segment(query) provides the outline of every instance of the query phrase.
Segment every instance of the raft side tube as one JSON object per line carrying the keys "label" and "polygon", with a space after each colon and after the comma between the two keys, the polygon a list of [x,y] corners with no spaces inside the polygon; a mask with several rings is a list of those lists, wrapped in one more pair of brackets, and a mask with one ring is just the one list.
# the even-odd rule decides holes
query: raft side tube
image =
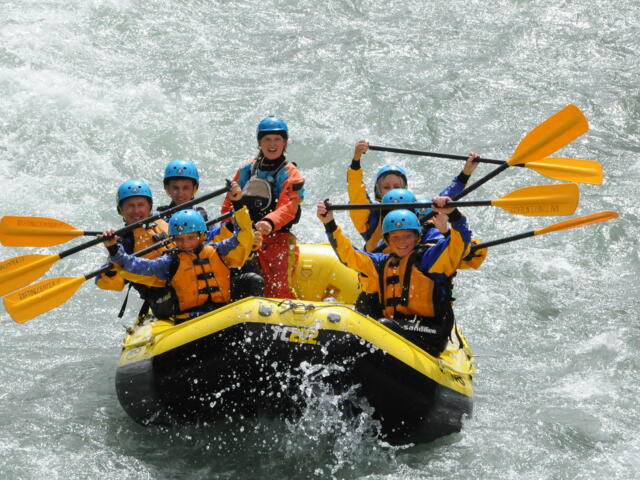
{"label": "raft side tube", "polygon": [[309,343],[319,349],[324,346],[316,340],[324,330],[351,335],[396,358],[402,363],[441,384],[467,396],[473,396],[472,378],[476,371],[468,349],[459,343],[453,331],[451,336],[457,341],[450,341],[445,351],[437,358],[432,356],[403,337],[372,318],[361,315],[350,306],[319,302],[280,301],[252,297],[231,304],[192,320],[167,328],[167,322],[160,322],[157,329],[152,325],[147,344],[143,346],[136,342],[136,355],[129,351],[125,341],[119,365],[159,355],[199,339],[244,323],[253,323],[269,326],[272,332],[272,341],[286,341],[290,343]]}

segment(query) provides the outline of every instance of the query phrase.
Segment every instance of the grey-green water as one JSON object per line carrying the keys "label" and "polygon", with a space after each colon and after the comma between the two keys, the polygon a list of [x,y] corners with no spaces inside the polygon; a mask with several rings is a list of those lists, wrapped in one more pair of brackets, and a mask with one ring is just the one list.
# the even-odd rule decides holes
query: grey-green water
{"label": "grey-green water", "polygon": [[[370,437],[371,418],[344,419],[334,410],[332,393],[318,390],[301,420],[148,430],[134,424],[119,407],[112,382],[123,330],[116,316],[122,297],[85,284],[68,303],[21,326],[3,312],[0,318],[0,477],[5,478],[421,478],[633,479],[640,473],[638,357],[638,215],[640,75],[638,52],[640,5],[634,0],[609,2],[535,1],[246,1],[0,0],[0,213],[50,216],[89,230],[119,225],[113,195],[119,182],[138,177],[147,180],[162,203],[161,172],[167,161],[185,156],[197,162],[206,192],[215,188],[255,151],[255,123],[267,113],[284,116],[292,129],[289,158],[298,162],[308,181],[305,213],[296,231],[302,241],[324,240],[311,204],[319,199],[346,200],[345,172],[357,138],[388,145],[462,154],[472,150],[494,158],[508,158],[524,134],[568,103],[578,104],[590,121],[590,131],[557,154],[601,161],[606,175],[603,186],[583,186],[578,215],[612,208],[622,215],[615,222],[544,236],[493,249],[481,270],[460,272],[456,285],[458,319],[478,356],[475,411],[462,432],[427,445],[395,449]],[[431,197],[459,171],[460,163],[370,152],[363,161],[368,180],[382,163],[395,162],[409,169],[413,190]],[[476,237],[487,240],[541,227],[558,219],[520,217],[489,208],[467,211]],[[529,170],[507,171],[478,190],[472,198],[489,200],[522,186],[552,182]],[[83,275],[102,263],[105,253],[98,247],[56,263],[49,276]],[[2,260],[27,252],[59,252],[65,246],[43,249],[2,248]],[[480,165],[476,177],[490,170]]]}

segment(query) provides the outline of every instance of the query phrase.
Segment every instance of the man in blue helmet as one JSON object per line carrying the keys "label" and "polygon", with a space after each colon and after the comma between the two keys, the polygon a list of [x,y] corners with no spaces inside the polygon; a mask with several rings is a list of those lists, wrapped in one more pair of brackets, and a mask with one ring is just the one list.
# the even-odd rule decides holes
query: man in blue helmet
{"label": "man in blue helmet", "polygon": [[402,209],[393,211],[385,216],[382,228],[383,237],[391,253],[370,253],[355,248],[339,228],[325,202],[320,202],[317,207],[318,218],[324,223],[329,241],[342,262],[372,282],[378,283],[378,294],[384,323],[433,355],[439,355],[446,346],[454,321],[451,292],[452,278],[468,249],[471,237],[465,217],[455,208],[445,208],[450,197],[435,197],[434,202],[439,206],[432,209],[441,215],[440,220],[447,220],[451,226],[451,233],[428,245],[420,245],[421,225],[415,213]]}
{"label": "man in blue helmet", "polygon": [[[361,166],[361,157],[369,150],[369,143],[365,140],[359,140],[356,144],[353,159],[347,173],[347,181],[349,202],[355,204],[372,203],[366,189],[363,179],[363,170]],[[364,251],[374,251],[382,239],[382,233],[381,229],[382,219],[378,210],[373,209],[369,210],[350,210],[349,213],[354,225],[365,241]],[[408,179],[406,171],[398,165],[388,164],[379,169],[375,177],[374,190],[374,199],[379,203],[386,193],[393,189],[401,188],[408,189]],[[440,196],[446,196],[453,197],[462,191],[478,164],[475,160],[479,158],[478,154],[470,153],[462,171],[453,179],[451,184],[440,192]]]}
{"label": "man in blue helmet", "polygon": [[[207,225],[200,214],[192,209],[182,210],[172,215],[169,224],[169,231],[177,247],[154,259],[146,259],[133,256],[125,252],[123,247],[117,243],[118,237],[113,236],[115,230],[111,229],[104,232],[104,236],[112,237],[104,242],[110,255],[109,261],[115,264],[131,278],[146,285],[163,285],[171,288],[173,301],[171,315],[176,323],[198,316],[227,304],[231,298],[231,267],[241,267],[253,244],[253,236],[251,222],[246,208],[242,208],[233,213],[239,228],[238,234],[219,243],[207,243]],[[240,250],[240,254],[233,254],[235,250]]]}
{"label": "man in blue helmet", "polygon": [[[198,190],[200,178],[196,165],[192,161],[183,159],[172,160],[165,168],[163,180],[165,191],[171,199],[171,204],[158,207],[158,211],[161,212],[178,205],[181,205],[193,199]],[[200,212],[204,219],[208,221],[208,215],[203,206],[198,206],[194,208]]]}
{"label": "man in blue helmet", "polygon": [[[167,310],[168,291],[164,285],[146,285],[127,280],[120,270],[112,270],[96,277],[95,282],[100,289],[122,291],[127,283],[139,293],[144,302],[139,314],[141,316],[145,315],[150,309],[157,318],[166,318],[170,314]],[[138,180],[130,180],[121,184],[117,191],[117,211],[123,218],[125,225],[133,224],[152,215],[153,201],[151,190],[145,182]],[[154,222],[137,228],[129,232],[119,239],[125,253],[132,254],[138,252],[168,237],[168,225],[163,219],[159,219]],[[151,259],[156,258],[163,254],[167,247],[163,247],[145,254],[144,258]],[[119,315],[123,315],[123,309]]]}
{"label": "man in blue helmet", "polygon": [[299,220],[301,212],[300,205],[304,197],[304,178],[295,164],[287,160],[285,154],[288,141],[288,126],[282,118],[270,116],[261,120],[257,126],[258,154],[253,160],[239,169],[234,177],[242,189],[243,197],[241,202],[234,204],[228,195],[223,202],[222,213],[229,211],[232,206],[236,207],[246,205],[257,230],[262,234],[263,242],[258,252],[257,260],[265,280],[265,296],[273,298],[295,298],[290,286],[290,277],[297,261],[298,251],[295,237],[290,230]]}

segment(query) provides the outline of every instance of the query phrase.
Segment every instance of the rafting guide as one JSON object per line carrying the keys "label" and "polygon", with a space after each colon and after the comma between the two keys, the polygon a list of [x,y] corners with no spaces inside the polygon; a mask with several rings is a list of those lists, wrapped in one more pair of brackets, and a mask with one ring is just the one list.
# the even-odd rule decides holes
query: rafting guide
{"label": "rafting guide", "polygon": [[262,119],[258,124],[256,131],[259,151],[256,157],[237,171],[233,179],[243,190],[243,200],[234,203],[228,195],[224,200],[221,213],[227,212],[233,207],[247,206],[256,230],[262,234],[263,242],[257,253],[257,260],[265,280],[265,295],[269,297],[284,298],[296,298],[290,287],[290,277],[297,261],[298,251],[295,237],[291,232],[292,226],[299,222],[301,211],[300,205],[304,198],[304,178],[295,164],[286,159],[285,154],[289,136],[289,127],[282,118],[270,116]]}

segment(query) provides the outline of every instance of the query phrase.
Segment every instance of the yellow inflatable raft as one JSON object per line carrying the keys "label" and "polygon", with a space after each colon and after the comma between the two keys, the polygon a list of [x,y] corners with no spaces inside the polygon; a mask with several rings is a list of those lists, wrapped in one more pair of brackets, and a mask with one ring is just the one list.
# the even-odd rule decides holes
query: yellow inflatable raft
{"label": "yellow inflatable raft", "polygon": [[353,310],[353,303],[358,294],[356,274],[339,262],[329,245],[301,245],[300,259],[293,278],[293,286],[299,298],[294,301],[250,297],[176,326],[170,322],[151,319],[138,321],[129,331],[124,341],[116,375],[116,388],[121,405],[133,419],[144,425],[209,420],[235,415],[290,415],[300,408],[301,395],[296,395],[304,374],[300,365],[338,365],[324,380],[338,391],[356,387],[373,408],[381,422],[383,436],[392,442],[423,441],[460,430],[464,416],[471,415],[474,368],[472,353],[457,326],[453,330],[446,350],[436,359],[381,323]]}

